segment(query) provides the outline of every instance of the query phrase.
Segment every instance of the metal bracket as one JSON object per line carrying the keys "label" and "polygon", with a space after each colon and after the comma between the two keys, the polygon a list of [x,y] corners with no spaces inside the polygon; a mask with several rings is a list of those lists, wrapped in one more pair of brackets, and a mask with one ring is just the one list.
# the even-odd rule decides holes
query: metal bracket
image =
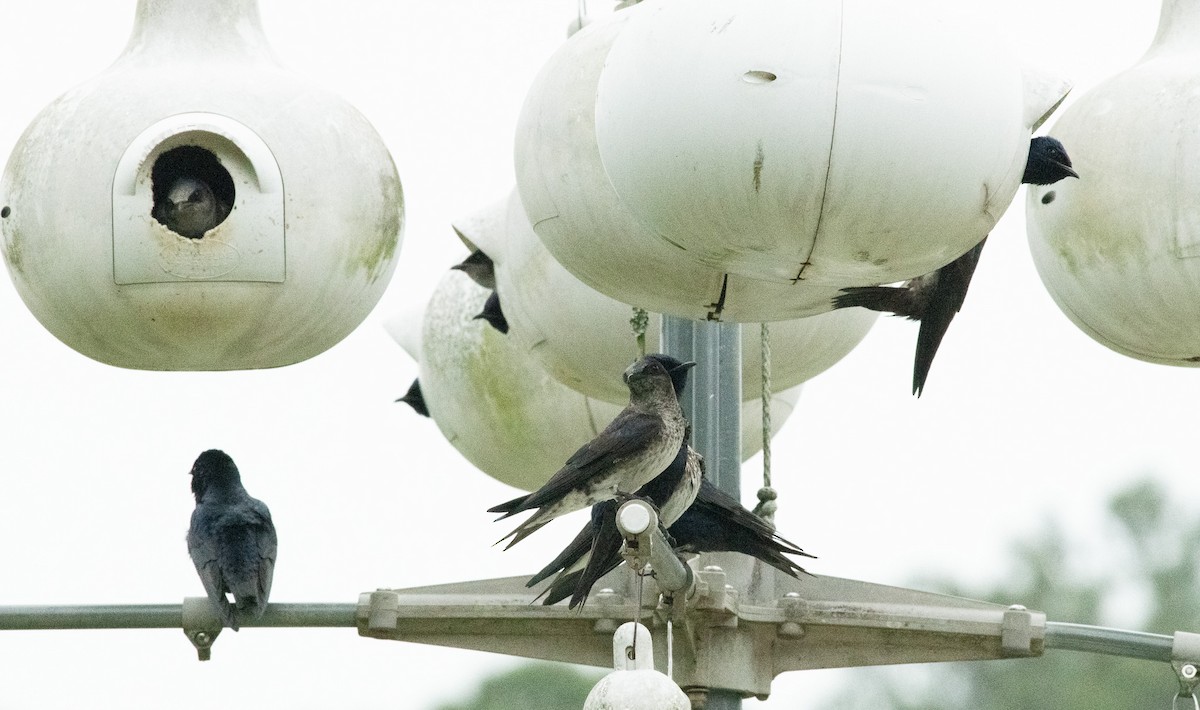
{"label": "metal bracket", "polygon": [[1016,604],[1009,607],[1003,614],[1001,626],[1001,650],[1005,657],[1027,657],[1035,655],[1034,642],[1034,615],[1023,605]]}
{"label": "metal bracket", "polygon": [[222,622],[214,612],[210,600],[206,597],[189,597],[184,599],[181,612],[181,623],[183,632],[196,649],[199,661],[208,661],[211,657],[211,647],[223,627]]}
{"label": "metal bracket", "polygon": [[1200,710],[1200,704],[1197,700],[1195,690],[1200,681],[1200,634],[1176,631],[1172,643],[1172,665],[1180,685],[1179,690],[1173,700],[1173,710]]}

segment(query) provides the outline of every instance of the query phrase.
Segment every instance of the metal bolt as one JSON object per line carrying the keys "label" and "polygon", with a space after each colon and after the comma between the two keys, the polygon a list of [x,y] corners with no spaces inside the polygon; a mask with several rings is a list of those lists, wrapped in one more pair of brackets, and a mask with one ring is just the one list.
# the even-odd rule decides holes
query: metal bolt
{"label": "metal bolt", "polygon": [[1027,609],[1024,605],[1018,604],[1014,604],[1009,606],[1009,610],[1016,611],[1027,611]]}
{"label": "metal bolt", "polygon": [[1190,680],[1195,679],[1198,674],[1198,670],[1196,666],[1192,664],[1186,664],[1181,669],[1181,673],[1185,679]]}
{"label": "metal bolt", "polygon": [[211,646],[213,639],[205,631],[197,631],[193,636],[194,643],[198,646],[203,647]]}
{"label": "metal bolt", "polygon": [[703,571],[710,572],[721,572],[724,570],[720,566],[714,565],[706,565],[703,569]]}
{"label": "metal bolt", "polygon": [[795,638],[803,636],[805,632],[802,626],[798,623],[794,621],[788,621],[781,624],[777,632],[779,636]]}
{"label": "metal bolt", "polygon": [[785,598],[800,598],[800,594],[797,592],[789,592],[785,594]]}

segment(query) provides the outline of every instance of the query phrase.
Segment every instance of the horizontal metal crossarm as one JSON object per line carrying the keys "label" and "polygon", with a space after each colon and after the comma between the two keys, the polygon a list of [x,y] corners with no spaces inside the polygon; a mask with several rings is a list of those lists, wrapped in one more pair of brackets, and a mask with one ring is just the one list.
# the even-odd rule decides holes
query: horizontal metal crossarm
{"label": "horizontal metal crossarm", "polygon": [[[692,563],[695,578],[674,598],[678,606],[661,604],[656,583],[649,581],[640,600],[628,568],[619,568],[598,583],[585,606],[571,611],[563,604],[543,606],[521,576],[406,589],[383,589],[362,594],[357,603],[270,604],[261,618],[239,617],[242,627],[314,627],[355,628],[361,636],[479,650],[607,667],[611,664],[611,636],[619,625],[634,618],[662,631],[668,617],[674,620],[674,678],[684,686],[723,688],[745,695],[768,696],[773,676],[790,670],[958,660],[977,660],[1038,656],[1046,649],[1073,650],[1173,663],[1185,682],[1200,677],[1200,635],[1177,631],[1173,636],[1047,621],[1043,612],[833,577],[789,577],[741,555],[722,553]],[[178,605],[0,606],[0,630],[181,628],[204,661],[223,626],[207,597],[194,597]],[[654,633],[656,667],[666,667],[666,634]]]}
{"label": "horizontal metal crossarm", "polygon": [[[0,630],[70,630],[184,628],[184,604],[149,604],[143,605],[14,606],[0,606]],[[270,604],[261,619],[246,619],[240,624],[244,627],[355,627],[357,606],[353,604],[335,603],[299,603],[295,604]],[[207,605],[207,598],[195,598]]]}
{"label": "horizontal metal crossarm", "polygon": [[1154,661],[1171,662],[1174,658],[1175,636],[1069,623],[1047,621],[1044,642],[1046,649],[1060,649],[1119,656]]}

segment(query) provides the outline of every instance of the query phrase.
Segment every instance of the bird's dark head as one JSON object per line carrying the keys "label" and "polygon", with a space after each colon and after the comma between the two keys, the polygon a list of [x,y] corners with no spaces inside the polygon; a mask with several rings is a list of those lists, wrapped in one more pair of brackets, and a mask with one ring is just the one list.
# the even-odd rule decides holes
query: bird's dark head
{"label": "bird's dark head", "polygon": [[[623,375],[623,379],[630,390],[632,396],[644,395],[661,390],[665,391],[667,385],[674,391],[674,381],[671,373],[656,356],[644,356],[627,368]],[[682,362],[678,366],[683,367]],[[686,373],[686,367],[682,370]]]}
{"label": "bird's dark head", "polygon": [[221,486],[230,483],[240,483],[240,475],[237,467],[230,456],[218,449],[211,449],[201,453],[194,463],[190,473],[192,477],[191,488],[198,503],[208,488],[214,485]]}
{"label": "bird's dark head", "polygon": [[687,383],[690,370],[697,364],[691,361],[684,362],[665,354],[657,353],[648,355],[646,358],[655,360],[661,364],[671,378],[676,397],[680,397]]}
{"label": "bird's dark head", "polygon": [[1031,139],[1027,161],[1021,183],[1027,184],[1046,185],[1052,184],[1067,177],[1079,177],[1078,173],[1073,169],[1071,161],[1062,143],[1051,136],[1039,136]]}

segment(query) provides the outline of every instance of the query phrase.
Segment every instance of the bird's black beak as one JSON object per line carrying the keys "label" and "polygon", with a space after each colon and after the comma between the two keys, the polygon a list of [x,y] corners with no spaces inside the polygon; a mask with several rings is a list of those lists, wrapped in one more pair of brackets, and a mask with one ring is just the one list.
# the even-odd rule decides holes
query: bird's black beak
{"label": "bird's black beak", "polygon": [[1061,163],[1058,163],[1059,167],[1068,175],[1072,177],[1079,178],[1078,173],[1069,165]]}
{"label": "bird's black beak", "polygon": [[672,371],[673,372],[680,370],[687,370],[697,365],[697,363],[693,361],[688,361],[682,363],[674,368]]}

